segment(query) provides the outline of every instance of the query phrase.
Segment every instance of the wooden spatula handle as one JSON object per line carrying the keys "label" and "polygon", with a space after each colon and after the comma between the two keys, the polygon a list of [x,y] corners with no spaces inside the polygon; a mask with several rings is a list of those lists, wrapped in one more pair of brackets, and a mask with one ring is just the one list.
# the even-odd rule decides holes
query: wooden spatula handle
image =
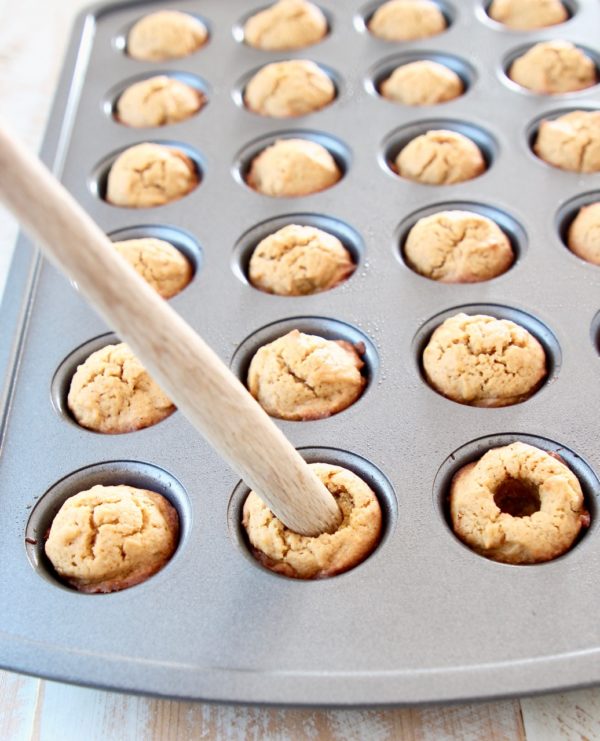
{"label": "wooden spatula handle", "polygon": [[335,500],[283,434],[228,368],[198,335],[135,271],[116,251],[108,238],[37,158],[0,125],[0,197],[51,260],[78,285],[79,289],[104,319],[130,347],[178,408],[249,486],[262,498],[286,526],[301,534],[312,535],[335,530],[342,516]]}

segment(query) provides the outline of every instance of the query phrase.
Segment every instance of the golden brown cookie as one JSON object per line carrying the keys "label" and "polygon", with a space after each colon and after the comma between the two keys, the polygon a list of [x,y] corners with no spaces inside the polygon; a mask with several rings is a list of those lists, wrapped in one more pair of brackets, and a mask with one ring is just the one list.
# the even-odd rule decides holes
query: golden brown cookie
{"label": "golden brown cookie", "polygon": [[280,229],[261,241],[254,250],[249,263],[249,280],[253,286],[265,292],[286,296],[296,296],[312,294],[331,289],[348,278],[356,269],[350,254],[337,237],[314,227],[291,224]]}
{"label": "golden brown cookie", "polygon": [[547,27],[565,22],[569,16],[567,11],[561,0],[493,0],[488,9],[489,16],[494,20],[516,30],[530,30]]}
{"label": "golden brown cookie", "polygon": [[581,258],[596,265],[600,265],[600,201],[597,201],[581,208],[569,228],[567,238],[567,243],[572,252]]}
{"label": "golden brown cookie", "polygon": [[474,212],[455,210],[439,212],[421,219],[413,226],[408,235],[404,247],[405,258],[408,265],[418,273],[434,280],[447,283],[470,283],[489,280],[505,272],[512,265],[514,258],[510,240],[494,221]]}
{"label": "golden brown cookie", "polygon": [[421,60],[398,66],[388,78],[381,83],[380,90],[382,96],[395,102],[413,106],[423,106],[434,105],[449,101],[461,95],[465,89],[462,80],[454,71],[443,65],[430,60]]}
{"label": "golden brown cookie", "polygon": [[127,51],[130,56],[140,61],[159,61],[184,57],[194,52],[204,44],[208,37],[208,32],[204,24],[192,15],[174,10],[162,10],[142,17],[130,30],[127,41]]}
{"label": "golden brown cookie", "polygon": [[130,432],[156,424],[175,411],[175,407],[124,343],[108,345],[90,355],[83,364],[79,365],[71,381],[68,397],[68,406],[77,422],[82,426],[95,431],[109,434]]}
{"label": "golden brown cookie", "polygon": [[321,10],[314,4],[305,0],[280,0],[273,5],[249,18],[244,25],[244,38],[247,44],[256,48],[269,51],[283,51],[303,48],[318,43],[327,33],[328,28],[326,19]]}
{"label": "golden brown cookie", "polygon": [[345,468],[322,463],[312,463],[311,467],[330,492],[334,496],[343,516],[342,522],[335,532],[312,537],[300,535],[285,527],[254,492],[250,492],[243,506],[243,525],[246,530],[255,557],[266,568],[289,577],[303,579],[315,579],[333,576],[351,569],[367,558],[379,542],[382,518],[380,506],[375,494],[361,478]]}
{"label": "golden brown cookie", "polygon": [[260,69],[251,79],[245,89],[244,100],[247,108],[260,115],[279,118],[294,117],[317,111],[329,104],[335,98],[336,90],[331,78],[316,64],[307,60],[289,60],[269,64]]}
{"label": "golden brown cookie", "polygon": [[552,120],[544,120],[540,125],[533,148],[536,155],[552,166],[571,171],[586,173],[600,172],[600,111],[574,111]]}
{"label": "golden brown cookie", "polygon": [[366,382],[360,371],[364,364],[360,356],[365,353],[362,345],[354,346],[343,340],[334,341],[293,330],[287,334],[261,347],[253,357],[248,370],[248,387],[252,395],[271,416],[288,420],[313,420],[327,417],[339,412],[353,404],[363,392]]}
{"label": "golden brown cookie", "polygon": [[433,36],[442,33],[447,26],[444,16],[438,6],[430,0],[389,0],[378,7],[369,21],[368,26],[370,32],[375,36],[387,41],[410,41]]}
{"label": "golden brown cookie", "polygon": [[464,467],[453,477],[450,495],[450,511],[453,528],[458,537],[479,554],[500,562],[514,564],[528,564],[544,562],[558,557],[571,548],[582,527],[589,525],[589,518],[580,484],[576,476],[557,456],[521,442],[516,442],[506,446],[490,450],[479,460]]}
{"label": "golden brown cookie", "polygon": [[108,486],[96,485],[69,498],[65,501],[54,519],[45,546],[46,553],[59,576],[71,586],[84,593],[106,593],[121,590],[143,582],[165,566],[175,552],[179,538],[179,518],[173,506],[161,494],[124,485]]}
{"label": "golden brown cookie", "polygon": [[134,128],[157,127],[182,121],[192,116],[199,111],[206,101],[204,95],[194,88],[177,79],[164,75],[158,75],[133,84],[124,91],[117,101],[115,116],[120,123]]}
{"label": "golden brown cookie", "polygon": [[597,76],[595,64],[584,52],[568,41],[558,40],[538,43],[513,62],[508,72],[509,78],[523,87],[534,92],[544,94],[557,94],[581,90],[597,84]]}
{"label": "golden brown cookie", "polygon": [[181,198],[198,186],[199,178],[194,163],[186,154],[175,148],[153,143],[143,143],[131,147],[122,152],[113,163],[108,174],[106,200],[112,204],[123,207],[142,208],[159,206]]}
{"label": "golden brown cookie", "polygon": [[310,139],[280,139],[257,155],[252,162],[247,178],[248,185],[262,194],[277,197],[303,196],[318,192],[332,186],[340,180],[342,174],[334,158],[326,148]]}
{"label": "golden brown cookie", "polygon": [[185,288],[191,280],[193,273],[191,264],[181,252],[168,242],[153,238],[140,238],[114,242],[114,247],[157,292],[164,298],[171,298]]}
{"label": "golden brown cookie", "polygon": [[480,176],[486,169],[486,162],[480,149],[472,140],[454,130],[430,130],[413,139],[400,151],[395,161],[396,171],[402,177],[425,184],[446,185],[462,182]]}
{"label": "golden brown cookie", "polygon": [[520,403],[528,398],[537,391],[547,374],[545,351],[539,341],[524,328],[511,321],[484,315],[470,315],[459,313],[443,322],[433,333],[423,353],[423,366],[427,382],[439,393],[456,402],[478,407],[500,407]]}

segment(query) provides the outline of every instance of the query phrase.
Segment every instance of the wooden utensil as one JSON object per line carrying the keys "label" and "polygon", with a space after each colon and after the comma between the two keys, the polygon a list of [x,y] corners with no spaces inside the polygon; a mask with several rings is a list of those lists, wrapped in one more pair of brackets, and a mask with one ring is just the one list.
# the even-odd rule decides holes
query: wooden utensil
{"label": "wooden utensil", "polygon": [[40,161],[0,125],[0,198],[42,248],[45,255],[78,285],[79,290],[106,321],[131,348],[148,370],[185,416],[286,526],[299,533],[312,536],[335,530],[341,520],[341,513],[333,497],[279,429],[228,368],[200,337],[136,272],[116,251],[109,239]]}

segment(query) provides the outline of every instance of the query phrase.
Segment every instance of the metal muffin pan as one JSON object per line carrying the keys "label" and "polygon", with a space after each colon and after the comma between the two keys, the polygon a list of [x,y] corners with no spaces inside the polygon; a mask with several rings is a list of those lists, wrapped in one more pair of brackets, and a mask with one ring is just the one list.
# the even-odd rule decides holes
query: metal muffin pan
{"label": "metal muffin pan", "polygon": [[[323,42],[292,54],[251,50],[240,37],[240,21],[256,9],[248,0],[134,1],[94,6],[78,19],[48,130],[43,156],[67,187],[110,235],[171,234],[197,266],[192,283],[171,303],[237,373],[243,374],[250,342],[296,323],[328,336],[339,328],[367,340],[369,387],[358,403],[327,420],[277,423],[306,457],[348,464],[374,484],[385,511],[385,537],[370,558],[347,574],[316,582],[295,581],[269,573],[250,558],[238,528],[242,485],[178,412],[149,429],[110,437],[81,430],[64,412],[65,371],[80,347],[110,332],[71,285],[21,238],[3,303],[0,498],[0,594],[0,664],[7,668],[81,684],[185,698],[287,704],[376,705],[491,698],[587,685],[600,682],[598,480],[600,470],[597,413],[600,403],[600,269],[570,255],[561,238],[575,207],[600,193],[600,177],[559,171],[538,160],[529,149],[532,125],[559,110],[597,106],[597,88],[566,96],[522,95],[503,81],[502,63],[513,49],[543,39],[566,38],[593,50],[600,7],[594,0],[578,0],[567,24],[531,33],[509,31],[486,19],[481,0],[443,4],[452,24],[445,33],[415,43],[393,44],[370,37],[362,20],[375,6],[319,0],[331,27]],[[457,541],[444,517],[444,497],[451,472],[493,445],[520,438],[561,450],[582,481],[593,518],[590,528],[570,552],[551,563],[525,567],[506,566],[480,557]],[[163,571],[139,586],[109,595],[87,596],[59,585],[44,558],[41,539],[55,509],[75,488],[102,481],[155,483],[180,509],[183,536],[176,555]],[[419,351],[433,319],[469,306],[483,306],[499,315],[525,317],[550,352],[551,374],[539,392],[522,404],[500,409],[477,409],[453,403],[430,390],[421,376]],[[506,274],[480,285],[442,285],[416,275],[402,262],[402,240],[414,215],[465,203],[497,219],[518,247],[518,260]],[[359,258],[355,275],[334,290],[309,297],[283,298],[254,290],[244,278],[250,248],[268,226],[301,221],[331,226]],[[163,207],[143,210],[112,207],[99,197],[111,155],[144,139],[185,144],[203,172],[200,186],[185,198]],[[395,175],[385,163],[398,134],[448,122],[490,135],[490,168],[476,180],[444,188],[414,184]],[[257,144],[298,130],[333,144],[346,173],[336,186],[305,198],[277,199],[262,196],[241,183],[240,173]],[[308,58],[339,74],[337,99],[320,112],[289,121],[262,118],[239,107],[239,81],[264,63],[285,58]],[[111,100],[126,82],[161,70],[201,82],[209,102],[195,118],[162,129],[132,130],[111,119]],[[467,93],[452,102],[424,109],[395,105],[373,94],[375,77],[392,56],[464,59],[471,71]],[[192,56],[155,65],[130,59],[124,51],[124,37],[134,20],[162,6],[196,13],[209,22],[210,42]]]}

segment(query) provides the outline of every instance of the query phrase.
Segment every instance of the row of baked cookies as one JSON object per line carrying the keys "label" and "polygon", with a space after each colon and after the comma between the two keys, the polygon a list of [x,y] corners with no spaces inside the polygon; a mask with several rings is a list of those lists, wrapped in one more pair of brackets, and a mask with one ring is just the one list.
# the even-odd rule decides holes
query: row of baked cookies
{"label": "row of baked cookies", "polygon": [[[454,533],[476,553],[496,561],[512,564],[544,563],[566,553],[591,522],[584,495],[577,477],[558,455],[519,441],[487,452],[481,458],[458,469],[449,491],[449,516]],[[180,525],[177,510],[159,493],[124,485],[112,486],[98,485],[67,498],[54,519],[44,547],[57,575],[69,585],[87,594],[117,591],[141,583],[165,566],[174,554],[179,540]],[[310,579],[330,577],[353,568],[369,556],[378,545],[383,529],[382,509],[375,492],[356,473],[337,465],[314,463],[310,465],[334,497],[343,515],[342,525],[334,532],[312,537],[290,531],[252,491],[244,501],[242,521],[254,556],[266,568],[291,578]]]}
{"label": "row of baked cookies", "polygon": [[[328,19],[318,6],[307,0],[280,0],[273,5],[250,16],[243,24],[243,41],[251,47],[268,51],[281,51],[305,48],[321,41],[329,31]],[[184,57],[199,50],[209,40],[209,31],[204,22],[194,15],[170,10],[162,10],[145,16],[135,23],[127,35],[126,52],[133,58],[144,61],[159,61]],[[391,42],[413,41],[442,33],[448,26],[448,19],[438,4],[429,0],[389,0],[380,4],[367,19],[366,27],[373,36]],[[486,11],[490,18],[514,30],[533,30],[563,23],[569,18],[569,12],[561,0],[492,0]]]}
{"label": "row of baked cookies", "polygon": [[[412,226],[402,244],[402,254],[407,265],[419,275],[444,283],[472,283],[490,280],[506,272],[515,260],[514,248],[508,235],[490,218],[474,211],[456,209],[438,211],[421,218]],[[356,269],[355,256],[337,236],[323,229],[304,224],[290,223],[264,237],[253,247],[245,273],[250,284],[261,291],[281,296],[304,296],[332,289],[350,277]],[[163,239],[145,237],[114,242],[115,248],[162,297],[171,298],[185,288],[194,276],[191,263],[174,245]],[[567,245],[574,254],[592,264],[600,265],[600,201],[582,207],[568,228],[566,236]]]}
{"label": "row of baked cookies", "polygon": [[[292,59],[267,64],[253,75],[243,89],[244,106],[253,113],[274,118],[293,118],[321,110],[336,98],[337,92],[335,82],[322,67],[307,59]],[[513,62],[507,72],[509,79],[527,90],[548,95],[553,95],[584,90],[598,84],[598,74],[595,62],[571,42],[558,40],[538,43]],[[198,113],[206,103],[206,96],[202,91],[178,78],[162,74],[139,81],[126,88],[116,101],[114,113],[116,120],[125,125],[138,128],[158,127],[183,121]],[[421,59],[400,64],[375,85],[379,94],[388,100],[410,106],[431,106],[450,101],[462,95],[465,89],[464,79],[448,66],[429,59]]]}
{"label": "row of baked cookies", "polygon": [[[187,195],[201,183],[201,173],[197,164],[187,153],[176,147],[152,143],[142,143],[125,149],[110,166],[104,198],[113,205],[132,208],[145,208],[163,205]],[[253,157],[246,172],[242,174],[247,185],[263,195],[280,198],[305,196],[325,190],[340,181],[344,174],[343,165],[325,146],[311,138],[290,137],[277,139]],[[413,138],[389,158],[388,165],[393,172],[405,179],[429,185],[450,185],[473,179],[484,173],[489,165],[489,155],[472,139],[459,131],[451,129],[432,129]],[[575,110],[555,118],[541,121],[532,149],[543,161],[559,169],[585,173],[600,172],[600,111]]]}

